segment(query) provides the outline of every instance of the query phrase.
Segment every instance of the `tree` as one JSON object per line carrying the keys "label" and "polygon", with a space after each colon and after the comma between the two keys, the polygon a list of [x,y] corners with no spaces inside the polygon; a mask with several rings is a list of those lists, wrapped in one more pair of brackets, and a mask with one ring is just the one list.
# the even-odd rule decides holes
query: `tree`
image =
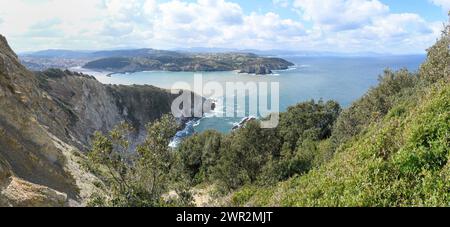
{"label": "tree", "polygon": [[216,165],[218,158],[219,160],[220,155],[219,151],[221,146],[222,135],[218,132],[214,131],[206,131],[206,132],[199,134],[194,135],[190,137],[183,141],[177,151],[181,163],[184,171],[188,174],[190,178],[193,183],[200,183],[206,181],[208,181],[211,175],[212,167]]}
{"label": "tree", "polygon": [[96,206],[124,206],[130,201],[134,201],[134,189],[132,181],[133,170],[131,166],[127,164],[126,154],[128,151],[129,145],[126,138],[130,130],[127,124],[123,123],[115,128],[106,136],[98,132],[94,135],[92,150],[89,152],[88,157],[91,169],[102,179],[108,189],[109,194],[109,198],[101,198],[97,195],[95,195],[91,202],[91,205]]}
{"label": "tree", "polygon": [[[178,205],[190,205],[191,199],[190,195],[185,189],[178,171],[176,170],[175,159],[174,155],[169,147],[170,140],[175,135],[177,128],[176,122],[173,117],[163,116],[160,120],[147,126],[147,136],[145,142],[137,147],[135,152],[129,152],[128,136],[130,132],[130,128],[127,124],[123,124],[117,127],[106,136],[100,133],[96,133],[94,138],[93,147],[88,156],[90,164],[94,171],[105,183],[108,196],[93,195],[90,205],[95,206],[130,207],[148,207]],[[177,198],[163,199],[163,196],[168,194],[171,188],[177,193]],[[176,184],[171,184],[175,181],[179,182]]]}
{"label": "tree", "polygon": [[250,121],[244,127],[228,136],[222,141],[220,152],[221,156],[217,163],[217,165],[214,169],[214,175],[217,180],[224,185],[226,189],[235,189],[247,183],[255,183],[258,179],[262,172],[263,168],[273,156],[279,156],[280,140],[276,130],[274,129],[264,129],[260,127],[260,121]]}
{"label": "tree", "polygon": [[[441,79],[450,80],[450,47],[449,49],[450,43],[450,21],[444,28],[442,35],[435,45],[428,49],[427,61],[421,66],[420,71],[420,77],[428,82],[433,83]],[[449,15],[450,17],[450,10]]]}
{"label": "tree", "polygon": [[418,81],[417,74],[410,73],[405,68],[396,72],[386,69],[383,75],[379,77],[379,86],[370,89],[364,97],[354,103],[347,109],[342,112],[337,120],[333,130],[333,140],[338,144],[343,144],[350,138],[357,135],[371,123],[376,122],[381,119],[401,100],[403,96],[407,97],[411,96],[407,93],[414,89]]}
{"label": "tree", "polygon": [[211,131],[196,135],[184,141],[179,148],[179,154],[185,170],[189,175],[193,183],[197,184],[208,181],[216,181],[226,190],[232,190],[247,184],[272,184],[297,174],[302,174],[308,171],[321,160],[328,160],[332,149],[328,146],[323,146],[321,141],[329,138],[334,124],[341,110],[340,106],[335,102],[317,102],[311,101],[292,107],[285,113],[281,114],[279,127],[274,129],[262,129],[258,120],[250,121],[243,127],[228,135],[222,135]]}
{"label": "tree", "polygon": [[325,103],[322,101],[317,102],[313,101],[301,103],[295,106],[289,108],[287,112],[282,114],[280,120],[279,131],[283,141],[283,150],[288,153],[293,154],[304,139],[308,139],[304,133],[313,129],[317,132],[317,137],[319,140],[328,138],[331,134],[331,131],[335,121],[341,112],[341,108],[339,104],[333,101],[329,101]]}

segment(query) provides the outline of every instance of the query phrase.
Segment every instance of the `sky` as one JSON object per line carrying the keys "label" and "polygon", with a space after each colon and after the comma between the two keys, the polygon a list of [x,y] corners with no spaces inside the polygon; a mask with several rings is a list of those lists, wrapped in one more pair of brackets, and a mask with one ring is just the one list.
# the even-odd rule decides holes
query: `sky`
{"label": "sky", "polygon": [[325,51],[349,53],[366,52],[401,54],[423,53],[440,36],[443,24],[448,21],[448,13],[450,9],[450,0],[183,0],[4,0],[0,0],[0,34],[6,36],[13,49],[18,52],[52,49],[89,50],[131,48],[143,48],[170,49],[196,47],[208,47],[242,49],[314,51]]}

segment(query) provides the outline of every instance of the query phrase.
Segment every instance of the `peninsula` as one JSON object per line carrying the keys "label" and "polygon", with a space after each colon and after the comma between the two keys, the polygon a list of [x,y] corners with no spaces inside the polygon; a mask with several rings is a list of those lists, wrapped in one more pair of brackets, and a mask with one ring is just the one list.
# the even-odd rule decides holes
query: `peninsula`
{"label": "peninsula", "polygon": [[255,74],[260,75],[271,74],[273,70],[284,70],[294,65],[294,64],[283,59],[277,58],[261,57],[257,55],[249,53],[199,53],[199,54],[164,51],[157,51],[149,49],[147,50],[140,50],[141,54],[134,56],[120,56],[103,58],[88,62],[83,67],[91,70],[108,71],[116,73],[130,73],[142,71],[154,71],[191,72],[234,71],[238,71],[241,73]]}

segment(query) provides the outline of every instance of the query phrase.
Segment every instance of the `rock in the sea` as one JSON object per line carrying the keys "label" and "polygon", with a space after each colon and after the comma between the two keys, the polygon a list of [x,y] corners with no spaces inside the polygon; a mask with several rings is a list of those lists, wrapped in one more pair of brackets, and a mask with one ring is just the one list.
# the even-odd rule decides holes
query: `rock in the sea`
{"label": "rock in the sea", "polygon": [[252,74],[263,75],[272,74],[272,72],[270,68],[268,66],[259,64],[257,65],[252,65],[244,67],[245,68],[241,70],[240,73],[245,73]]}

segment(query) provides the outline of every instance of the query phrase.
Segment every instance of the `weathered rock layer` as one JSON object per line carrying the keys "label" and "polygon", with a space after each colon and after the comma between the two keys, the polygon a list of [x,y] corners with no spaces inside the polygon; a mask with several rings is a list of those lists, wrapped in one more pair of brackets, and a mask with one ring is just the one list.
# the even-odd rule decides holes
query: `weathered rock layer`
{"label": "weathered rock layer", "polygon": [[106,132],[122,121],[129,122],[139,130],[144,128],[145,124],[158,118],[163,114],[170,112],[170,104],[175,97],[168,91],[149,86],[128,87],[124,86],[108,86],[100,83],[92,77],[67,71],[53,70],[37,73],[30,72],[21,65],[16,55],[9,46],[4,37],[0,35],[0,206],[54,206],[81,205],[91,191],[95,190],[94,183],[97,179],[81,167],[80,163],[84,157],[83,152],[89,148],[92,135],[96,131]]}

